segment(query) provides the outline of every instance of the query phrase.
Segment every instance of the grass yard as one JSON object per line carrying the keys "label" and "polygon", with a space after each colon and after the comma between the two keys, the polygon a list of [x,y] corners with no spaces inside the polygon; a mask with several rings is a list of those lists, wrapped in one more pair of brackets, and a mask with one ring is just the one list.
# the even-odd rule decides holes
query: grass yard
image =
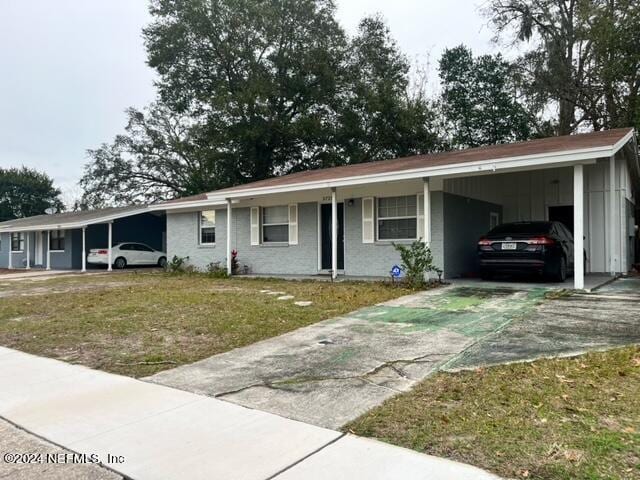
{"label": "grass yard", "polygon": [[345,427],[349,431],[438,456],[447,457],[481,467],[507,478],[552,479],[640,479],[640,346],[593,353],[570,359],[543,360],[532,363],[515,364],[457,373],[440,373],[418,385],[414,390],[394,398]]}
{"label": "grass yard", "polygon": [[[338,283],[268,279],[212,279],[202,275],[171,276],[161,273],[138,273],[74,276],[27,282],[0,282],[0,345],[112,372],[139,377],[246,345],[369,305],[407,294],[408,290],[379,283],[353,282]],[[260,290],[267,289],[293,295],[295,299],[281,300]],[[295,306],[294,301],[313,301],[309,307]]]}

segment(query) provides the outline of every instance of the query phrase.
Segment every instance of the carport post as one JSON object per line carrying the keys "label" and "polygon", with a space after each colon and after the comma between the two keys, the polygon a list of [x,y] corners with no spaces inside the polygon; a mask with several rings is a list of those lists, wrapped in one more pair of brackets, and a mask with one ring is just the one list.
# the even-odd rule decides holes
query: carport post
{"label": "carport post", "polygon": [[109,222],[108,225],[108,266],[107,270],[112,272],[112,226],[113,222]]}
{"label": "carport post", "polygon": [[338,267],[338,221],[337,196],[337,192],[335,187],[331,189],[332,207],[331,239],[332,253],[331,252],[332,278],[337,279]]}
{"label": "carport post", "polygon": [[29,270],[30,268],[30,246],[29,242],[30,232],[25,232],[25,236],[26,260],[26,269]]}
{"label": "carport post", "polygon": [[11,231],[9,234],[9,242],[8,261],[8,269],[13,269],[12,259],[13,251],[12,238],[13,240],[13,234]]}
{"label": "carport post", "polygon": [[616,227],[616,179],[615,156],[610,156],[609,173],[609,222],[608,247],[610,258],[610,273],[615,276],[616,272],[616,249],[617,251],[616,244],[617,240]]}
{"label": "carport post", "polygon": [[423,232],[419,232],[419,236],[422,236],[424,243],[428,246],[430,246],[431,240],[431,221],[430,198],[430,191],[429,178],[423,178],[423,211],[424,219],[423,224],[424,230]]}
{"label": "carport post", "polygon": [[50,270],[51,269],[50,264],[51,257],[50,252],[50,244],[51,246],[50,237],[50,230],[47,230],[47,251],[46,266],[46,270]]}
{"label": "carport post", "polygon": [[226,238],[226,244],[227,272],[230,277],[232,274],[232,261],[231,249],[232,241],[231,243],[232,220],[232,203],[231,199],[227,199],[227,215]]}
{"label": "carport post", "polygon": [[86,226],[83,226],[82,229],[82,272],[86,272]]}
{"label": "carport post", "polygon": [[584,289],[584,169],[583,165],[575,165],[574,168],[574,289],[579,290]]}

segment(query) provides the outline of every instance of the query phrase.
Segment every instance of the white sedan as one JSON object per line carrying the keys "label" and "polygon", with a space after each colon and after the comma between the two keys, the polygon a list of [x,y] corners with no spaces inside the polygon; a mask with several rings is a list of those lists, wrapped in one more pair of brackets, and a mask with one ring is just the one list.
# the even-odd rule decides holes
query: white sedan
{"label": "white sedan", "polygon": [[[117,244],[112,247],[112,256],[113,268],[122,269],[129,265],[133,266],[138,265],[156,265],[163,268],[166,266],[166,253],[152,248],[147,245],[140,243],[127,242]],[[99,249],[91,249],[87,257],[88,264],[108,265],[108,249],[104,248]]]}

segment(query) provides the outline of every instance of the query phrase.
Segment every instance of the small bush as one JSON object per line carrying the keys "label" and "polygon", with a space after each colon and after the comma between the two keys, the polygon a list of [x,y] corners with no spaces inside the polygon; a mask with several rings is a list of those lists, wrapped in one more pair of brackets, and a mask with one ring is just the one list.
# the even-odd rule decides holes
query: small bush
{"label": "small bush", "polygon": [[186,273],[189,269],[187,262],[189,257],[179,257],[175,254],[172,259],[167,263],[165,268],[166,272],[174,274]]}
{"label": "small bush", "polygon": [[227,272],[226,268],[221,266],[220,262],[212,262],[207,265],[206,270],[207,275],[212,278],[228,278],[229,276]]}
{"label": "small bush", "polygon": [[425,277],[428,272],[436,272],[440,278],[443,272],[433,264],[433,258],[429,247],[420,239],[413,242],[408,246],[398,244],[394,244],[394,248],[399,252],[402,262],[401,267],[405,274],[406,282],[413,288],[421,288],[425,286],[426,282]]}

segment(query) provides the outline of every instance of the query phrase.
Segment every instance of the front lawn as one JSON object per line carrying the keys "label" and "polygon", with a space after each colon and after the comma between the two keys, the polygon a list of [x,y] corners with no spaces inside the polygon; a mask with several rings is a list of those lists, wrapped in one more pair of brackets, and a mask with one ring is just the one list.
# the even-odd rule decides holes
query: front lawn
{"label": "front lawn", "polygon": [[[126,273],[122,274],[62,277],[34,282],[0,282],[0,345],[108,371],[139,377],[246,345],[411,292],[379,283],[353,282],[339,283],[266,279],[212,279],[202,275],[171,276],[161,273]],[[296,306],[295,301],[312,301],[310,306]],[[295,298],[278,300],[286,294]],[[264,290],[281,293],[272,296]]]}
{"label": "front lawn", "polygon": [[440,373],[418,385],[414,390],[394,398],[345,427],[349,431],[438,456],[446,457],[481,467],[507,478],[552,479],[640,479],[640,347],[631,347],[566,359],[543,360],[530,363],[508,365],[457,373]]}

